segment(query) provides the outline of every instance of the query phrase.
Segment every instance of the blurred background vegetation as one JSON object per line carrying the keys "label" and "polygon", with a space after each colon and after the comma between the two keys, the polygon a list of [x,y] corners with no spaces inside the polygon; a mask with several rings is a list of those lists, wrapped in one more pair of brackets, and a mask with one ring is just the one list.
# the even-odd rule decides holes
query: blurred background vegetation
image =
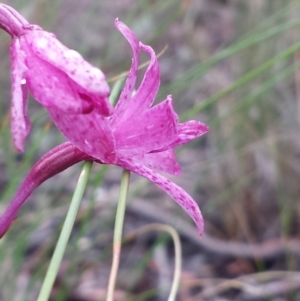
{"label": "blurred background vegetation", "polygon": [[[160,222],[172,225],[179,232],[183,246],[183,269],[178,297],[179,301],[215,300],[299,300],[300,274],[300,144],[299,133],[300,111],[300,0],[145,0],[105,1],[87,0],[75,2],[70,0],[11,0],[3,2],[17,9],[26,19],[52,32],[67,46],[77,50],[89,61],[102,69],[109,79],[128,69],[131,61],[131,52],[126,42],[113,26],[116,16],[134,31],[140,40],[151,45],[158,54],[167,44],[167,49],[160,58],[161,86],[157,101],[161,101],[169,94],[173,95],[176,109],[182,120],[193,119],[201,120],[210,126],[210,132],[193,143],[178,149],[177,154],[183,170],[180,178],[172,178],[195,198],[202,210],[206,225],[206,235],[201,239],[197,237],[195,227],[184,212],[168,197],[151,184],[133,175],[125,224],[125,235],[145,224]],[[22,211],[11,229],[0,242],[0,301],[35,300],[48,264],[80,171],[80,166],[75,166],[43,184],[33,195]],[[52,296],[52,300],[87,301],[104,299],[110,265],[113,222],[121,172],[119,168],[94,164],[93,172]],[[10,89],[9,35],[0,31],[0,98],[0,212],[4,211],[22,180],[36,160],[64,139],[52,124],[43,108],[31,99],[29,106],[32,129],[24,154],[17,153],[12,146],[9,121]],[[150,233],[124,245],[115,300],[166,300],[173,273],[173,246],[168,236]],[[141,62],[146,62],[149,57],[142,55]]]}

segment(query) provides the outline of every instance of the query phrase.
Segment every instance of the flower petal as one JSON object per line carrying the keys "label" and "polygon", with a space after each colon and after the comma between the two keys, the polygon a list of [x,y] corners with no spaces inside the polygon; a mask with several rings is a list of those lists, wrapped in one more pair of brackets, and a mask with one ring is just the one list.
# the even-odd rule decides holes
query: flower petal
{"label": "flower petal", "polygon": [[125,83],[123,88],[119,99],[115,107],[114,113],[111,117],[111,124],[114,125],[123,115],[128,109],[129,103],[131,100],[132,95],[136,81],[138,69],[139,59],[139,53],[140,49],[138,41],[134,33],[122,22],[117,19],[115,21],[115,26],[128,41],[132,49],[133,53],[133,57],[131,66]]}
{"label": "flower petal", "polygon": [[66,142],[53,149],[43,156],[33,167],[17,192],[14,198],[0,218],[0,238],[5,234],[10,227],[12,223],[15,219],[19,211],[23,205],[27,200],[35,189],[39,186],[46,180],[55,175],[61,172],[71,166],[83,160],[87,160],[92,159],[86,154],[77,149],[72,143]]}
{"label": "flower petal", "polygon": [[122,159],[120,158],[117,165],[134,172],[139,175],[147,179],[152,182],[167,193],[171,197],[179,204],[194,221],[196,224],[199,235],[202,236],[204,231],[204,224],[202,215],[197,203],[193,199],[189,194],[180,187],[168,179],[146,167],[129,159]]}
{"label": "flower petal", "polygon": [[15,146],[18,151],[24,151],[24,143],[25,139],[29,133],[31,128],[29,120],[26,116],[26,112],[28,96],[27,87],[25,83],[24,74],[26,71],[25,60],[25,56],[23,52],[20,48],[20,44],[18,39],[13,39],[10,47],[11,67],[12,93],[11,116],[11,125],[12,129],[13,141]]}
{"label": "flower petal", "polygon": [[135,156],[132,158],[134,161],[146,166],[150,168],[165,172],[170,174],[178,176],[181,172],[181,170],[180,166],[177,161],[173,149],[170,149],[165,151],[152,153],[144,154]]}
{"label": "flower petal", "polygon": [[206,133],[209,131],[209,127],[206,125],[200,122],[193,120],[191,120],[186,122],[178,124],[178,135],[176,139],[169,147],[175,147],[179,145],[185,144]]}
{"label": "flower petal", "polygon": [[33,56],[37,57],[55,67],[64,73],[77,84],[88,92],[98,96],[98,101],[103,103],[99,106],[103,108],[102,115],[109,116],[112,112],[112,108],[110,104],[106,99],[110,92],[110,89],[101,70],[91,65],[77,52],[68,48],[58,41],[53,34],[42,30],[38,27],[34,25],[29,25],[24,27],[25,33],[21,38],[25,48],[25,43],[27,44],[27,48],[31,50]]}
{"label": "flower petal", "polygon": [[79,113],[88,112],[93,109],[93,105],[86,99],[82,99],[72,84],[72,82],[67,75],[47,62],[33,56],[31,52],[27,48],[26,64],[28,68],[26,75],[26,80],[31,93],[37,101],[47,108],[59,109],[61,111],[67,113]]}
{"label": "flower petal", "polygon": [[70,49],[65,46],[58,40],[56,38],[54,34],[45,31],[32,25],[23,28],[28,31],[24,34],[24,38],[35,55],[51,64],[67,74],[71,78],[79,85],[87,88],[89,92],[104,96],[108,96],[110,91],[109,87],[101,70],[93,66],[86,61],[84,59],[77,51]]}
{"label": "flower petal", "polygon": [[137,112],[141,112],[146,109],[150,108],[154,100],[160,85],[160,73],[159,66],[154,50],[149,46],[145,45],[140,42],[140,48],[149,54],[151,59],[148,67],[146,71],[143,79],[138,89],[131,102],[129,111],[133,114]]}
{"label": "flower petal", "polygon": [[[136,93],[132,98],[129,105],[129,101],[132,95],[125,91],[127,96],[124,98],[120,97],[117,105],[116,110],[113,115],[112,120],[113,124],[120,122],[120,120],[124,121],[130,119],[133,115],[140,114],[146,109],[150,108],[154,100],[160,85],[160,76],[159,65],[153,49],[149,46],[144,45],[140,41],[138,47],[143,50],[149,54],[151,58],[150,63],[146,71],[143,79]],[[117,108],[119,103],[122,103],[119,105],[121,109]]]}
{"label": "flower petal", "polygon": [[103,163],[115,163],[114,139],[112,135],[111,129],[107,119],[101,115],[98,114],[94,111],[88,114],[66,114],[55,109],[49,108],[48,111],[53,121],[61,132],[65,135],[65,137],[73,143],[77,148],[91,156],[95,157]]}
{"label": "flower petal", "polygon": [[185,144],[204,134],[209,131],[209,127],[202,123],[194,120],[191,120],[186,122],[178,124],[177,128],[178,130],[177,136],[175,140],[169,145],[166,145],[160,149],[155,151],[164,151],[168,149],[173,148],[180,145]]}
{"label": "flower petal", "polygon": [[120,156],[127,157],[139,154],[144,154],[162,148],[167,145],[169,145],[177,138],[177,129],[178,117],[173,108],[171,96],[169,96],[166,100],[140,114],[136,114],[129,119],[125,121],[117,123],[113,130],[116,143],[116,148]]}

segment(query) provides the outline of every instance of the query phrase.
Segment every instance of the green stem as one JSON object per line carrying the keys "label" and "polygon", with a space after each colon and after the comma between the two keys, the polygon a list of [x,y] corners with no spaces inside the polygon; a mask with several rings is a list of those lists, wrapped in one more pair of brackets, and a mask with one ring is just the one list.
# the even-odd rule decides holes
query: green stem
{"label": "green stem", "polygon": [[108,284],[107,295],[106,301],[113,301],[113,295],[115,287],[121,252],[122,236],[124,220],[126,206],[126,202],[129,184],[130,178],[130,171],[124,169],[123,172],[121,182],[119,199],[117,207],[115,223],[114,231],[113,244],[113,252],[112,265]]}
{"label": "green stem", "polygon": [[181,245],[180,238],[176,230],[172,227],[167,225],[155,223],[154,223],[142,227],[138,229],[131,232],[126,238],[126,242],[130,241],[131,240],[137,236],[139,236],[149,231],[164,231],[171,235],[172,238],[174,243],[175,263],[174,275],[173,279],[170,293],[168,299],[168,301],[175,301],[177,292],[178,292],[179,287],[180,283],[180,278],[182,266],[182,250]]}
{"label": "green stem", "polygon": [[92,162],[86,161],[84,165],[74,192],[72,200],[61,232],[57,243],[49,266],[41,289],[38,297],[36,301],[46,301],[48,300],[56,277],[70,236],[75,220],[83,194],[85,190],[92,165]]}

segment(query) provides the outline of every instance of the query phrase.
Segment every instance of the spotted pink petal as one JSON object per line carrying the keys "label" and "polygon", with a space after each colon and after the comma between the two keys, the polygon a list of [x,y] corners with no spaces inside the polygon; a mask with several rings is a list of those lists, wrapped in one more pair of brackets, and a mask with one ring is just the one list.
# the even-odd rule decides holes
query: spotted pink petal
{"label": "spotted pink petal", "polygon": [[[73,50],[70,50],[58,41],[53,34],[44,31],[36,25],[29,25],[25,27],[24,32],[20,38],[21,47],[26,54],[26,63],[28,68],[27,77],[31,92],[36,100],[47,107],[52,106],[64,111],[75,113],[90,112],[95,106],[100,114],[107,116],[111,114],[112,108],[107,99],[109,92],[109,87],[101,70],[92,66],[82,58],[80,54]],[[52,97],[54,93],[57,97]]]}
{"label": "spotted pink petal", "polygon": [[158,91],[160,83],[160,71],[158,61],[154,51],[150,46],[145,45],[140,42],[139,45],[141,49],[150,55],[150,63],[146,71],[143,79],[135,95],[134,96],[130,105],[130,112],[141,112],[145,110],[150,108],[154,101],[156,95]]}
{"label": "spotted pink petal", "polygon": [[139,154],[144,154],[163,147],[172,143],[177,138],[177,129],[178,117],[173,108],[171,96],[169,96],[166,100],[140,114],[135,114],[131,119],[116,124],[113,130],[116,143],[116,150],[119,156],[126,157]]}
{"label": "spotted pink petal", "polygon": [[24,143],[25,139],[29,133],[31,128],[30,123],[26,115],[27,103],[28,97],[28,93],[27,88],[24,81],[24,76],[27,69],[25,65],[25,56],[23,52],[20,48],[19,40],[14,39],[11,44],[10,48],[11,66],[12,95],[11,112],[11,124],[13,140],[16,149],[22,152],[24,149]]}
{"label": "spotted pink petal", "polygon": [[177,127],[178,132],[177,133],[177,137],[173,140],[171,144],[167,145],[166,145],[160,149],[156,150],[157,151],[164,151],[168,149],[176,147],[180,145],[185,144],[201,136],[209,131],[209,127],[202,123],[194,120],[191,120],[186,122],[178,124]]}
{"label": "spotted pink petal", "polygon": [[185,144],[199,137],[208,132],[209,128],[208,126],[198,121],[192,120],[186,122],[178,124],[178,134],[177,139],[168,147],[175,147],[180,145]]}
{"label": "spotted pink petal", "polygon": [[116,118],[120,124],[120,119],[124,122],[128,121],[136,115],[143,114],[144,111],[149,109],[153,103],[159,87],[160,83],[160,74],[158,62],[155,53],[151,47],[143,45],[142,43],[139,43],[139,47],[147,53],[150,54],[151,59],[142,81],[135,95],[133,96],[131,101],[123,115],[122,119],[118,117],[118,112],[115,112]]}
{"label": "spotted pink petal", "polygon": [[82,99],[72,83],[66,74],[61,71],[47,62],[28,54],[32,53],[27,49],[26,63],[28,70],[26,73],[26,81],[33,97],[38,100],[41,104],[47,108],[57,109],[69,114],[75,113],[79,114],[93,110],[93,106],[92,101],[88,102],[88,99]]}
{"label": "spotted pink petal", "polygon": [[134,92],[134,87],[136,82],[138,69],[139,59],[139,54],[140,50],[138,41],[134,33],[123,23],[116,19],[115,22],[115,26],[128,41],[132,49],[133,53],[133,57],[131,67],[125,83],[118,101],[115,108],[113,116],[111,116],[111,124],[113,125],[117,122],[119,122],[123,115],[128,109],[129,104],[130,106],[133,90]]}
{"label": "spotted pink petal", "polygon": [[204,224],[202,215],[197,203],[193,199],[189,194],[180,187],[168,179],[155,172],[148,168],[130,159],[119,159],[118,165],[135,173],[143,177],[152,182],[164,191],[179,204],[194,221],[196,225],[199,235],[202,236],[204,231]]}
{"label": "spotted pink petal", "polygon": [[169,174],[178,176],[181,172],[181,170],[180,166],[177,161],[173,149],[169,149],[164,151],[152,153],[143,154],[132,157],[132,159],[136,162],[138,162],[143,165],[152,169],[155,169],[159,171],[165,172]]}
{"label": "spotted pink petal", "polygon": [[115,161],[115,151],[114,138],[112,134],[108,119],[100,115],[93,111],[88,114],[65,114],[55,109],[49,108],[48,110],[51,118],[59,129],[65,136],[68,139],[78,148],[82,151],[104,163],[109,163],[113,164]]}
{"label": "spotted pink petal", "polygon": [[77,51],[70,49],[65,46],[58,40],[56,38],[54,34],[45,31],[34,25],[30,25],[24,28],[24,34],[20,37],[22,45],[31,49],[33,55],[50,64],[63,72],[80,86],[85,88],[89,92],[104,97],[108,96],[110,91],[109,87],[101,70],[93,66],[86,61],[84,59]]}
{"label": "spotted pink petal", "polygon": [[93,159],[86,154],[77,149],[72,143],[66,142],[48,152],[35,164],[17,192],[14,198],[0,218],[0,238],[7,232],[18,213],[21,208],[35,189],[39,186],[46,180],[61,172],[71,166],[83,160]]}
{"label": "spotted pink petal", "polygon": [[[131,37],[135,37],[134,33],[125,25],[117,20],[118,27],[117,27],[129,42],[133,50],[134,55],[132,64],[129,75],[127,79],[129,85],[125,85],[120,98],[117,104],[116,109],[112,118],[112,124],[130,119],[133,115],[138,114],[151,107],[158,90],[160,82],[160,76],[159,65],[155,53],[151,47],[137,42],[137,40]],[[141,49],[150,55],[150,63],[146,71],[143,80],[134,96],[128,93],[133,91],[133,87],[137,76],[138,57],[140,48]],[[127,87],[132,87],[128,91]]]}

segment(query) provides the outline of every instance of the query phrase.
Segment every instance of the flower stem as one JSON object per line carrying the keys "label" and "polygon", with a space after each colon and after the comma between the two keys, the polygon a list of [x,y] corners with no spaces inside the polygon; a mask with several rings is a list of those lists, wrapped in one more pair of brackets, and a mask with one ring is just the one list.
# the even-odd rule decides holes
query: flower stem
{"label": "flower stem", "polygon": [[61,263],[70,235],[72,230],[82,197],[85,190],[93,162],[87,161],[85,162],[76,187],[73,196],[63,227],[58,240],[52,257],[41,289],[38,297],[36,301],[48,301],[53,285]]}
{"label": "flower stem", "polygon": [[168,299],[168,301],[174,301],[176,298],[176,294],[177,294],[180,282],[181,269],[182,263],[182,250],[181,245],[180,238],[176,230],[172,227],[167,225],[155,223],[154,223],[142,227],[138,229],[133,231],[125,238],[126,242],[130,241],[131,240],[137,236],[139,236],[149,231],[163,231],[168,233],[172,237],[174,244],[175,262],[175,266],[173,280],[170,293]]}
{"label": "flower stem", "polygon": [[129,184],[130,178],[130,171],[124,169],[122,176],[120,190],[119,199],[117,207],[115,223],[114,231],[113,244],[113,252],[112,265],[108,283],[107,296],[106,301],[113,301],[113,295],[115,287],[120,258],[121,250],[122,239],[122,235],[124,220],[126,206],[126,202]]}

